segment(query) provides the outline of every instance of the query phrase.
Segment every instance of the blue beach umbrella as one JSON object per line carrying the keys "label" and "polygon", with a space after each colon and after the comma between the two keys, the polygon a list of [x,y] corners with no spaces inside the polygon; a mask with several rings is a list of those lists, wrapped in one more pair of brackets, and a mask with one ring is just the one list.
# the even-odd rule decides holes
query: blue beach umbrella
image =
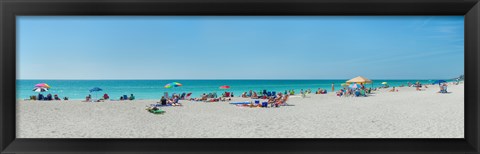
{"label": "blue beach umbrella", "polygon": [[98,87],[95,87],[89,90],[91,92],[95,92],[102,91],[102,89]]}
{"label": "blue beach umbrella", "polygon": [[361,85],[354,83],[356,84],[351,84],[349,87],[349,88],[354,89],[362,87],[361,86]]}
{"label": "blue beach umbrella", "polygon": [[[91,94],[93,92],[104,91],[102,89],[98,87],[95,87],[89,90]],[[97,93],[95,93],[95,97],[97,98]]]}
{"label": "blue beach umbrella", "polygon": [[433,83],[431,84],[436,84],[445,83],[447,81],[443,80],[438,80]]}

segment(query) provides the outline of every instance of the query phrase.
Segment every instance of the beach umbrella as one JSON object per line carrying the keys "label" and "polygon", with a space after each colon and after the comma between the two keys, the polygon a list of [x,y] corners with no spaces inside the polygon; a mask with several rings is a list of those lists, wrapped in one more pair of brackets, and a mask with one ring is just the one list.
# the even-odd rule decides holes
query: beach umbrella
{"label": "beach umbrella", "polygon": [[223,86],[218,87],[221,89],[229,89],[231,87],[227,85],[223,85]]}
{"label": "beach umbrella", "polygon": [[383,83],[380,83],[384,85],[388,83],[386,82],[382,82]]}
{"label": "beach umbrella", "polygon": [[362,86],[358,84],[352,84],[348,87],[354,89],[359,88]]}
{"label": "beach umbrella", "polygon": [[433,83],[434,84],[438,84],[446,82],[445,80],[438,80]]}
{"label": "beach umbrella", "polygon": [[173,83],[169,83],[164,86],[164,88],[167,88],[178,87],[182,86],[182,84],[177,82],[171,82]]}
{"label": "beach umbrella", "polygon": [[97,98],[97,93],[96,92],[100,91],[104,91],[102,89],[98,87],[95,87],[89,90],[91,92],[89,93],[95,92],[95,98]]}
{"label": "beach umbrella", "polygon": [[32,91],[41,93],[39,92],[45,92],[49,90],[47,88],[37,87],[32,90]]}
{"label": "beach umbrella", "polygon": [[98,87],[95,87],[89,90],[91,92],[95,92],[102,91],[102,89]]}
{"label": "beach umbrella", "polygon": [[38,88],[36,87],[40,88],[44,88],[49,89],[51,88],[48,84],[44,83],[38,83],[40,84],[36,84],[35,87]]}
{"label": "beach umbrella", "polygon": [[369,79],[361,76],[357,76],[357,77],[351,79],[345,82],[350,83],[365,83],[363,84],[368,83],[372,83],[372,80]]}
{"label": "beach umbrella", "polygon": [[351,79],[345,82],[350,83],[361,83],[365,84],[368,83],[372,83],[371,85],[373,89],[373,84],[372,80],[369,79],[362,76],[358,76],[356,77]]}

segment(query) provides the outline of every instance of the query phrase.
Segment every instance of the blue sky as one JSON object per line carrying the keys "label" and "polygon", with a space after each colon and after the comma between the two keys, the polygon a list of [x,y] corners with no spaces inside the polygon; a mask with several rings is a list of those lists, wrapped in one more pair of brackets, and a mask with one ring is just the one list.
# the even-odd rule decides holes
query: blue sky
{"label": "blue sky", "polygon": [[464,16],[289,16],[253,16],[249,17],[233,16],[228,17],[208,16],[103,16],[81,17],[66,16],[62,17],[17,16],[17,79],[24,79],[347,79],[360,75],[374,79],[439,79],[452,78],[463,74],[464,66]]}

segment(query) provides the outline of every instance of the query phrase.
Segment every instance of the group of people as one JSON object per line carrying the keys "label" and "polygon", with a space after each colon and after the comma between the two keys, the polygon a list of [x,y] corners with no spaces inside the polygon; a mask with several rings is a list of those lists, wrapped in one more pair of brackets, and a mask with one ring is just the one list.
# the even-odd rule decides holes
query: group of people
{"label": "group of people", "polygon": [[273,107],[277,107],[289,105],[286,102],[288,101],[289,95],[285,95],[281,93],[278,93],[278,94],[271,96],[269,96],[265,99],[267,99],[267,102],[263,102],[266,104],[260,104],[258,100],[257,99],[256,103],[251,102],[248,104],[237,104],[237,106],[244,107],[269,107],[267,106]]}
{"label": "group of people", "polygon": [[[39,93],[38,96],[32,95],[34,96],[30,96],[30,100],[38,100],[47,101],[58,100],[62,100],[57,94],[56,94],[52,96],[51,94],[47,94],[45,97],[43,94]],[[69,100],[68,99],[68,97],[64,97],[63,100]]]}
{"label": "group of people", "polygon": [[161,96],[163,97],[159,100],[161,101],[156,103],[159,104],[162,106],[181,106],[180,102],[179,104],[180,97],[177,95],[172,96],[174,97],[169,98],[165,96]]}
{"label": "group of people", "polygon": [[315,94],[327,94],[327,90],[326,89],[318,88],[318,89]]}
{"label": "group of people", "polygon": [[360,88],[344,88],[337,91],[336,95],[340,97],[366,97],[371,93],[372,89],[370,88],[366,88],[363,86]]}
{"label": "group of people", "polygon": [[[104,93],[104,94],[101,98],[97,100],[93,100],[91,94],[87,95],[85,98],[84,102],[89,102],[94,101],[99,102],[107,100],[111,99],[110,98],[110,96],[106,93]],[[120,96],[119,100],[135,100],[135,96],[132,94],[129,96],[126,95]]]}
{"label": "group of people", "polygon": [[195,98],[187,99],[191,101],[196,101],[211,102],[228,101],[232,100],[231,99],[230,97],[234,97],[230,94],[233,94],[233,91],[232,93],[228,92],[226,92],[222,94],[222,97],[217,97],[217,94],[215,93],[210,93],[208,94],[204,93],[199,97],[201,98]]}
{"label": "group of people", "polygon": [[271,107],[278,107],[283,105],[287,105],[286,103],[289,97],[289,95],[283,95],[282,93],[278,93],[276,97],[271,96],[271,97],[268,98],[268,103],[270,106]]}

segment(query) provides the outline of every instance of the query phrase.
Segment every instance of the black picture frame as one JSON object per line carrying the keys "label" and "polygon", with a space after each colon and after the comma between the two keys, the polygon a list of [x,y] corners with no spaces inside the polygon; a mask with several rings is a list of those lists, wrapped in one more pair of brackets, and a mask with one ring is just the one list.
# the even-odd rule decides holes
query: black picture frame
{"label": "black picture frame", "polygon": [[[65,153],[69,152],[82,153],[112,153],[116,152],[127,153],[290,153],[434,153],[448,153],[469,154],[480,153],[479,130],[479,76],[480,16],[480,7],[479,0],[202,0],[96,0],[0,0],[1,60],[0,67],[1,74],[0,83],[1,87],[0,98],[0,152],[5,153]],[[15,98],[16,66],[16,16],[22,15],[58,15],[62,16],[71,15],[218,15],[222,16],[241,15],[404,15],[465,15],[465,82],[465,139],[17,139],[15,135],[16,129],[16,102]]]}

